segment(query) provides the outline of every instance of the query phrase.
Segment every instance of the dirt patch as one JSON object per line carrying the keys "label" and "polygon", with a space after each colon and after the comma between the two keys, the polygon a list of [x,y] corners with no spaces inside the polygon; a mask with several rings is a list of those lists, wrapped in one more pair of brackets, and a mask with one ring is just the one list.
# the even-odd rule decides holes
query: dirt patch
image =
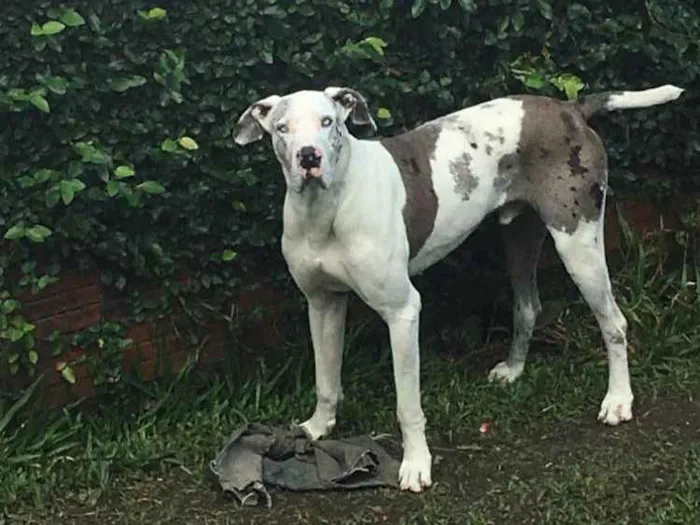
{"label": "dirt patch", "polygon": [[[389,489],[297,494],[281,491],[273,492],[273,509],[243,509],[218,491],[209,478],[175,469],[160,477],[146,477],[115,489],[92,508],[57,501],[58,511],[36,523],[127,525],[133,524],[170,525],[298,524],[463,523],[467,517],[485,523],[512,523],[549,523],[550,516],[559,516],[551,523],[574,523],[602,516],[619,519],[619,523],[663,504],[673,487],[688,450],[700,443],[700,402],[686,399],[667,398],[644,401],[637,406],[637,417],[632,423],[615,428],[606,428],[594,422],[562,422],[538,427],[533,424],[518,431],[519,438],[500,438],[497,432],[491,437],[459,443],[457,437],[448,444],[433,444],[437,463],[434,472],[435,486],[427,493],[417,496]],[[617,499],[622,492],[626,495],[623,504]],[[8,523],[28,523],[19,519]]]}

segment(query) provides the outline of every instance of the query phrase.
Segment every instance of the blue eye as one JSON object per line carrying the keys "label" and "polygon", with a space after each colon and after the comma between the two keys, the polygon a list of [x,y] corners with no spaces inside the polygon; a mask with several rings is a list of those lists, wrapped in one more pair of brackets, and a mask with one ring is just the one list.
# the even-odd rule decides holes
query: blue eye
{"label": "blue eye", "polygon": [[321,121],[321,125],[324,127],[328,127],[332,124],[333,120],[331,117],[325,116]]}
{"label": "blue eye", "polygon": [[279,133],[287,133],[289,130],[288,125],[283,123],[281,124],[279,124],[276,128]]}

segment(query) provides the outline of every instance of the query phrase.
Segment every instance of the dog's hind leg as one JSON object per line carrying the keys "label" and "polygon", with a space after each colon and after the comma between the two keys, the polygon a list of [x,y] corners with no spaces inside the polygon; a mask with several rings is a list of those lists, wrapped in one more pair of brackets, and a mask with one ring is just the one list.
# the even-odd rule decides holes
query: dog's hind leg
{"label": "dog's hind leg", "polygon": [[567,270],[595,315],[602,332],[607,351],[609,370],[608,391],[601,405],[598,419],[607,424],[613,425],[632,419],[633,394],[631,389],[628,365],[626,332],[627,328],[627,321],[617,305],[613,296],[607,267],[604,247],[603,226],[604,214],[594,221],[580,221],[574,231],[570,233],[553,228],[549,228],[557,250]]}
{"label": "dog's hind leg", "polygon": [[511,382],[520,376],[523,371],[535,322],[541,310],[536,277],[537,264],[546,229],[538,215],[529,207],[513,219],[510,215],[502,218],[501,222],[509,221],[507,225],[503,226],[503,235],[507,267],[513,291],[513,336],[508,359],[496,365],[489,374],[491,381]]}

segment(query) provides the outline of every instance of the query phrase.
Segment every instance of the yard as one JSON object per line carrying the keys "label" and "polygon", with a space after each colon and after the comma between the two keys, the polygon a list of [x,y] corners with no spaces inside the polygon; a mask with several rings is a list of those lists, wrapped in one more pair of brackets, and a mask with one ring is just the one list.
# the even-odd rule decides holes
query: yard
{"label": "yard", "polygon": [[[290,346],[240,367],[228,364],[213,375],[188,374],[168,382],[135,386],[121,396],[86,407],[73,407],[54,417],[44,431],[45,420],[28,422],[17,433],[0,466],[2,507],[7,511],[3,524],[285,524],[289,523],[494,524],[508,523],[567,524],[696,524],[700,518],[700,318],[696,287],[685,280],[677,262],[664,261],[656,241],[632,241],[612,265],[617,295],[631,326],[631,364],[636,399],[634,422],[608,429],[594,420],[606,387],[606,366],[597,326],[560,268],[550,268],[540,273],[546,307],[535,337],[530,363],[522,380],[504,389],[485,382],[486,372],[505,355],[507,337],[496,335],[477,345],[464,326],[451,326],[438,337],[424,327],[422,375],[430,443],[435,460],[433,488],[419,496],[388,489],[327,493],[273,493],[273,509],[240,508],[236,502],[222,495],[208,473],[207,464],[228,433],[245,420],[284,424],[305,416],[313,407],[312,359],[303,323]],[[383,327],[375,319],[351,331],[344,371],[346,391],[338,436],[364,432],[391,433],[386,448],[395,452],[396,427],[389,351]],[[502,303],[496,318],[507,322],[508,303]],[[478,430],[484,421],[492,423],[485,435]],[[432,298],[426,310],[438,309],[440,302]]]}
{"label": "yard", "polygon": [[[700,164],[700,17],[692,2],[593,2],[433,0],[354,2],[343,0],[213,0],[157,3],[127,0],[32,2],[5,0],[0,4],[0,495],[0,525],[75,525],[376,524],[698,525],[700,521]],[[421,385],[434,464],[432,488],[418,496],[391,489],[313,493],[273,492],[273,508],[240,508],[213,480],[207,465],[233,430],[248,421],[283,426],[308,418],[314,405],[314,368],[306,312],[280,251],[285,180],[269,141],[245,148],[233,141],[237,120],[256,99],[344,85],[364,95],[377,132],[350,124],[354,136],[384,139],[457,109],[506,95],[543,95],[572,102],[604,91],[639,90],[667,84],[687,89],[675,103],[595,118],[590,123],[604,142],[609,162],[607,225],[624,241],[609,261],[615,296],[627,319],[635,419],[612,429],[595,421],[607,387],[607,362],[599,327],[559,262],[541,264],[539,278],[543,306],[524,375],[508,388],[488,383],[487,372],[507,355],[512,329],[510,284],[487,229],[414,281],[421,294]],[[391,358],[386,326],[373,314],[349,322],[343,378],[345,397],[334,436],[375,433],[398,458],[400,451]],[[615,209],[648,231],[639,237],[614,218]],[[587,172],[574,145],[567,160],[572,174]],[[250,299],[257,286],[274,298],[263,304]],[[598,203],[602,178],[584,191]],[[262,322],[260,345],[245,338]],[[552,199],[576,190],[556,183]],[[426,193],[437,211],[430,174]]]}

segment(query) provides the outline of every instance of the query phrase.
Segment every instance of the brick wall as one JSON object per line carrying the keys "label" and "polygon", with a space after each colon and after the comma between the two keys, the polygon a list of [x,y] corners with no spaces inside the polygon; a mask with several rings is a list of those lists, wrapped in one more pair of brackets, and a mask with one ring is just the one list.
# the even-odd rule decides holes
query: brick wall
{"label": "brick wall", "polygon": [[[23,311],[36,325],[37,341],[45,337],[54,330],[70,335],[89,327],[102,320],[119,318],[120,299],[111,295],[102,287],[97,272],[73,273],[62,274],[60,280],[36,295],[26,294],[19,299],[23,302]],[[126,370],[135,372],[147,382],[169,370],[176,373],[185,362],[190,348],[174,331],[168,319],[158,321],[138,323],[129,327],[128,336],[134,343],[123,352],[123,364]],[[76,383],[71,385],[62,378],[59,371],[61,362],[77,360],[83,353],[83,349],[73,348],[60,357],[52,357],[47,350],[41,355],[39,365],[46,376],[47,404],[58,406],[77,398],[93,396],[95,391],[87,368],[83,362],[72,365],[76,376]],[[239,312],[245,314],[260,306],[266,313],[260,323],[242,335],[247,344],[254,347],[281,343],[283,336],[269,327],[274,325],[284,299],[277,293],[264,287],[241,294],[236,305]],[[628,202],[624,204],[624,215],[634,230],[641,232],[657,229],[662,225],[671,230],[679,226],[678,211],[682,209],[682,202],[676,201],[662,208],[648,202]],[[221,322],[207,326],[208,341],[199,354],[202,363],[212,363],[223,359],[227,350],[227,326]],[[614,209],[609,205],[606,226],[606,246],[609,252],[618,248],[621,236]],[[541,266],[551,264],[557,258],[549,242],[544,249]],[[369,314],[369,309],[355,303],[350,313],[352,319],[362,318]]]}

